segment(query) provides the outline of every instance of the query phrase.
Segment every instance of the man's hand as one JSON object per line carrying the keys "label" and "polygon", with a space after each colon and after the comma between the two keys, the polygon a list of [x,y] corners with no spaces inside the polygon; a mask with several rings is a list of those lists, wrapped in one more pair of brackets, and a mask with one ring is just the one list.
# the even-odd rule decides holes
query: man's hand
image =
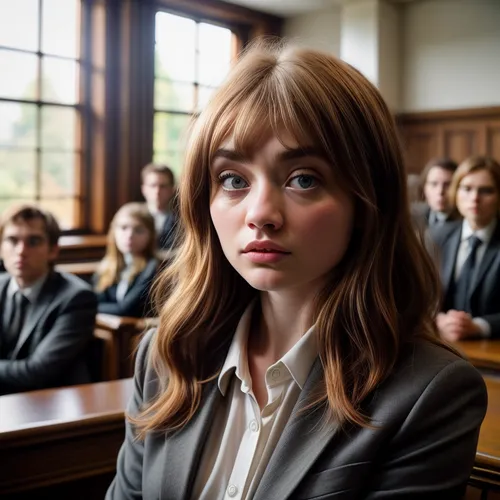
{"label": "man's hand", "polygon": [[451,310],[446,313],[439,313],[436,319],[437,327],[442,338],[448,341],[455,341],[470,337],[476,336],[481,333],[479,326],[474,323],[470,314],[462,311]]}

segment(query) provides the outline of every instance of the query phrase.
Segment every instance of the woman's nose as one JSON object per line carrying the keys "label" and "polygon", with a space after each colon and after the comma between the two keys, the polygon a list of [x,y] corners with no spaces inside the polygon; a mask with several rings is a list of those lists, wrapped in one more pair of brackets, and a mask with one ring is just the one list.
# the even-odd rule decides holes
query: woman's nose
{"label": "woman's nose", "polygon": [[283,224],[282,196],[280,188],[271,185],[267,184],[256,187],[247,197],[248,207],[247,206],[246,222],[249,227],[253,229],[263,229],[266,227],[276,230],[280,229]]}

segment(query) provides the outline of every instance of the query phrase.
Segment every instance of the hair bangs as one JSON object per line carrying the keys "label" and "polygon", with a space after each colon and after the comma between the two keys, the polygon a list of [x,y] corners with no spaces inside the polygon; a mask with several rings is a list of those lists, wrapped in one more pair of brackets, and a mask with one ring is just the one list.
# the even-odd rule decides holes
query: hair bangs
{"label": "hair bangs", "polygon": [[297,100],[290,90],[277,76],[277,66],[249,92],[242,92],[229,101],[222,99],[217,103],[220,113],[211,135],[211,143],[209,147],[211,158],[226,141],[231,140],[235,149],[240,152],[249,156],[265,142],[271,136],[276,137],[284,147],[308,146],[320,147],[322,141],[314,133],[314,127],[310,122],[308,128],[301,117],[306,113],[298,107],[299,98]]}

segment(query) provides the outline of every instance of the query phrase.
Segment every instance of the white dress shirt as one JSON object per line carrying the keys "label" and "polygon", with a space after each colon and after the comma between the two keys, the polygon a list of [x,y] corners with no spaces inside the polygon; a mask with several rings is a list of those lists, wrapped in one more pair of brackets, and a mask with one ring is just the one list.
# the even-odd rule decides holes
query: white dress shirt
{"label": "white dress shirt", "polygon": [[430,226],[443,224],[443,223],[447,221],[449,214],[446,212],[439,212],[432,210],[429,213],[429,224]]}
{"label": "white dress shirt", "polygon": [[7,296],[9,303],[12,298],[17,291],[20,290],[24,297],[28,300],[30,304],[34,304],[37,300],[43,286],[48,276],[48,273],[46,273],[28,287],[23,288],[21,289],[15,279],[11,277],[8,287],[7,292]]}
{"label": "white dress shirt", "polygon": [[251,498],[254,494],[271,456],[295,405],[318,353],[316,339],[313,325],[303,336],[283,357],[267,369],[265,379],[268,397],[267,403],[261,411],[252,390],[252,382],[248,366],[247,343],[253,308],[252,304],[247,309],[240,320],[218,380],[219,390],[228,402],[217,410],[204,450],[196,477],[192,496],[192,500],[243,500]]}
{"label": "white dress shirt", "polygon": [[124,259],[126,266],[120,273],[120,280],[117,285],[116,294],[116,298],[117,302],[122,301],[126,294],[130,285],[130,276],[133,268],[133,264],[134,260],[133,256],[129,254],[124,254]]}
{"label": "white dress shirt", "polygon": [[163,230],[166,220],[169,215],[168,211],[163,212],[158,210],[154,207],[149,206],[148,209],[152,216],[153,216],[155,223],[155,230],[157,234],[158,235],[162,234]]}
{"label": "white dress shirt", "polygon": [[[474,268],[474,275],[471,281],[474,283],[476,275],[488,245],[496,228],[497,221],[495,217],[488,226],[474,231],[470,226],[466,219],[464,219],[462,225],[461,238],[456,260],[454,274],[455,282],[458,280],[464,264],[470,252],[469,238],[474,235],[482,241],[477,249]],[[481,328],[481,334],[486,337],[491,336],[491,328],[488,322],[482,318],[473,318],[473,322]]]}

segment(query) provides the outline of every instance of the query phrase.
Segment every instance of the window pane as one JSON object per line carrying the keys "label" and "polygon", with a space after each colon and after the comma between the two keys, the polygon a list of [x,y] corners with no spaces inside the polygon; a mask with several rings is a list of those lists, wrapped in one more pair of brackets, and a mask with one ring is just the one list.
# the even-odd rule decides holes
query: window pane
{"label": "window pane", "polygon": [[229,70],[231,61],[232,39],[232,34],[230,30],[206,23],[200,23],[199,28],[199,48],[198,71],[198,81],[202,84],[210,86],[218,86],[225,77]]}
{"label": "window pane", "polygon": [[75,186],[75,175],[77,168],[77,156],[73,153],[44,153],[41,157],[41,198],[62,197],[74,195],[76,191]]}
{"label": "window pane", "polygon": [[36,51],[38,48],[38,24],[39,12],[38,7],[39,3],[38,0],[0,0],[0,45],[12,47],[20,49]]}
{"label": "window pane", "polygon": [[73,108],[67,108],[55,106],[43,106],[41,113],[41,147],[44,149],[69,150],[73,151],[76,147],[76,139],[77,111]]}
{"label": "window pane", "polygon": [[17,147],[31,147],[33,148],[37,146],[37,135],[36,131],[37,123],[37,105],[4,102],[0,102],[0,146]]}
{"label": "window pane", "polygon": [[4,211],[13,206],[29,203],[34,203],[36,199],[32,198],[12,198],[6,199],[0,198],[0,214]]}
{"label": "window pane", "polygon": [[57,55],[78,58],[79,12],[78,14],[79,0],[43,0],[42,29],[42,52]]}
{"label": "window pane", "polygon": [[77,86],[78,64],[72,61],[63,60],[47,57],[42,58],[42,100],[71,104],[77,103]]}
{"label": "window pane", "polygon": [[155,90],[154,105],[155,109],[174,111],[182,111],[190,113],[194,111],[194,88],[193,84],[187,84],[173,83],[166,81],[157,79],[155,82]]}
{"label": "window pane", "polygon": [[213,93],[216,89],[212,87],[205,87],[202,86],[198,87],[198,102],[197,107],[198,111],[201,111],[207,104],[209,100]]}
{"label": "window pane", "polygon": [[0,149],[0,199],[11,198],[33,198],[35,195],[36,161],[36,154],[34,150],[29,150],[25,151]]}
{"label": "window pane", "polygon": [[155,72],[156,76],[177,80],[193,82],[195,78],[196,24],[193,20],[161,12],[156,13],[156,25]]}
{"label": "window pane", "polygon": [[0,50],[0,97],[15,99],[21,99],[32,100],[37,98],[37,69],[38,65],[37,56],[13,51],[4,50]]}
{"label": "window pane", "polygon": [[75,227],[76,223],[75,217],[76,213],[76,205],[77,201],[73,198],[67,198],[63,199],[40,199],[39,205],[44,209],[51,212],[56,218],[59,224],[62,229],[70,229]]}
{"label": "window pane", "polygon": [[154,150],[161,152],[161,151],[182,150],[184,145],[185,133],[191,117],[186,115],[175,115],[164,113],[156,113],[154,121]]}
{"label": "window pane", "polygon": [[156,163],[166,164],[168,166],[173,170],[177,182],[178,181],[182,170],[184,155],[183,151],[167,151],[163,152],[155,152],[153,161]]}

